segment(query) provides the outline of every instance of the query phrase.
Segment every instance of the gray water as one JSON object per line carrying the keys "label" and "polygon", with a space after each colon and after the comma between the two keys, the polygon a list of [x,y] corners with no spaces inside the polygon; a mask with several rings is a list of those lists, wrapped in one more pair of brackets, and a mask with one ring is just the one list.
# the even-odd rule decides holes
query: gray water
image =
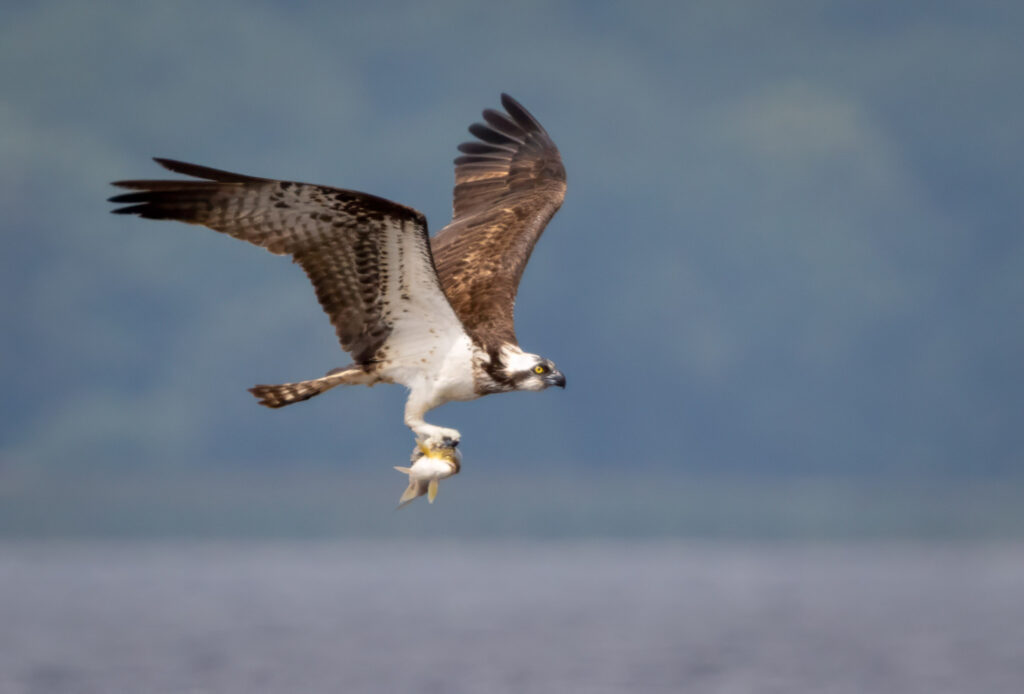
{"label": "gray water", "polygon": [[537,692],[730,693],[765,692],[1020,694],[1024,689],[1024,545],[820,545],[581,542],[424,542],[320,543],[0,544],[0,690],[1,694],[359,692],[532,693]]}

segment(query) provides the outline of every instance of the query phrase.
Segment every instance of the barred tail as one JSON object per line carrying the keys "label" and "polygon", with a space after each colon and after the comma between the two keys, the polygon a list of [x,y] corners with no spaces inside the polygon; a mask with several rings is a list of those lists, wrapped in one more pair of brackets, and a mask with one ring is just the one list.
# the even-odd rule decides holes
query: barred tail
{"label": "barred tail", "polygon": [[355,367],[350,367],[343,369],[336,369],[323,377],[299,382],[274,385],[256,385],[248,390],[259,399],[259,404],[272,408],[279,408],[309,399],[339,385],[369,383],[363,370]]}

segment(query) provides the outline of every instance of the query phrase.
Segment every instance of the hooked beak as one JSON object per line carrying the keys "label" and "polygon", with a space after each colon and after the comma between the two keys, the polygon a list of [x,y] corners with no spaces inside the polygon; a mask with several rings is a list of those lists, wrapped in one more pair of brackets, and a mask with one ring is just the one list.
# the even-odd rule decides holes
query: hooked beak
{"label": "hooked beak", "polygon": [[546,379],[548,385],[553,385],[564,389],[566,385],[566,380],[564,374],[557,370],[552,370]]}

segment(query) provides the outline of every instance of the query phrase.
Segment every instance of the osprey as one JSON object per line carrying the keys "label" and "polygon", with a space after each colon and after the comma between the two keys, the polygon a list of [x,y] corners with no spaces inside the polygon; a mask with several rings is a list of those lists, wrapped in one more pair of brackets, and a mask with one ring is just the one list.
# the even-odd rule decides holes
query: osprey
{"label": "osprey", "polygon": [[546,131],[528,111],[508,95],[500,95],[505,112],[488,109],[469,130],[478,140],[461,144],[455,163],[453,220],[431,239],[424,215],[416,210],[370,194],[318,185],[254,177],[157,157],[163,167],[199,180],[126,180],[112,185],[136,191],[109,198],[111,202],[126,204],[112,212],[202,225],[291,258],[303,268],[352,363],[314,379],[277,385],[258,385],[250,389],[262,405],[277,408],[304,401],[339,385],[403,384],[409,390],[404,420],[417,439],[410,468],[397,468],[409,476],[409,487],[400,499],[403,504],[426,493],[432,503],[440,480],[460,471],[459,431],[426,423],[425,413],[452,400],[470,400],[493,393],[565,386],[565,377],[549,359],[521,350],[515,336],[513,311],[518,285],[536,241],[563,201],[567,181],[559,153]]}

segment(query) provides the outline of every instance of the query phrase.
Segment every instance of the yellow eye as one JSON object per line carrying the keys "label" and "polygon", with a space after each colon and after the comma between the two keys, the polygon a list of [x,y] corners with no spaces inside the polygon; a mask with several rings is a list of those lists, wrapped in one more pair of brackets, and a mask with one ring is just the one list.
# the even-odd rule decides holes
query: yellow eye
{"label": "yellow eye", "polygon": [[543,365],[538,365],[534,367],[533,371],[537,374],[541,374],[545,373],[546,369]]}

